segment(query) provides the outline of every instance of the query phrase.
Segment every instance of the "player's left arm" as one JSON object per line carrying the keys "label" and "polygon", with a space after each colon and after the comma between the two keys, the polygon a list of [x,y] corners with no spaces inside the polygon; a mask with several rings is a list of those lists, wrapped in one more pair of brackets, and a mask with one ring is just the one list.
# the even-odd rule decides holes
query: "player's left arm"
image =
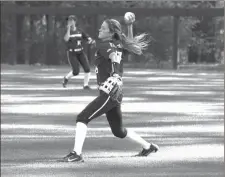
{"label": "player's left arm", "polygon": [[[113,47],[109,47],[103,46],[105,47],[100,50],[101,55],[106,59],[110,59],[111,61],[112,66],[112,70],[110,74],[110,77],[98,88],[101,90],[102,90],[108,94],[109,94],[112,99],[120,103],[123,95],[122,90],[123,83],[122,78],[120,75],[120,71],[119,70],[122,57],[122,52],[120,53]],[[106,88],[110,87],[109,88],[111,89],[104,89]]]}
{"label": "player's left arm", "polygon": [[122,52],[120,52],[116,50],[112,51],[109,55],[109,57],[111,61],[112,65],[112,72],[111,74],[112,76],[116,74],[116,75],[120,75],[120,66],[122,58]]}
{"label": "player's left arm", "polygon": [[114,51],[110,53],[109,58],[111,59],[112,67],[112,71],[110,79],[111,77],[115,82],[115,84],[112,88],[112,89],[109,94],[112,99],[115,100],[120,103],[122,100],[123,94],[122,90],[123,84],[122,77],[120,75],[120,70],[119,70],[122,58],[122,52],[116,51]]}

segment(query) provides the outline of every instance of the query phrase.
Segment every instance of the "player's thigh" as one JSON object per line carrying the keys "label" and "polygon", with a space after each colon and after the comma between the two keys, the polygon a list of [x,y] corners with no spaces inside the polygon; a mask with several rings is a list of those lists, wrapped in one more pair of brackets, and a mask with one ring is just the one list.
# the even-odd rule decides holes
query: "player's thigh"
{"label": "player's thigh", "polygon": [[80,63],[84,70],[85,73],[86,71],[86,73],[90,72],[90,64],[88,60],[87,55],[86,56],[85,52],[81,52],[83,53],[80,53],[78,59]]}
{"label": "player's thigh", "polygon": [[68,61],[71,67],[72,67],[73,73],[75,75],[79,74],[79,62],[75,53],[73,52],[67,52]]}
{"label": "player's thigh", "polygon": [[112,101],[108,95],[106,94],[101,94],[85,107],[83,111],[77,116],[77,122],[82,122],[87,124],[87,123],[96,118],[107,112],[107,111],[111,109],[112,105],[111,103]]}

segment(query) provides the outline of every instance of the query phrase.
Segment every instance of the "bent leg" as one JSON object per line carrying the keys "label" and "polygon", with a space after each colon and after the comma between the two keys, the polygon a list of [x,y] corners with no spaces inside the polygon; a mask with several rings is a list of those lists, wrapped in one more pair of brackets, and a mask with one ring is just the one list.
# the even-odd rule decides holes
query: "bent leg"
{"label": "bent leg", "polygon": [[85,73],[89,73],[90,71],[90,66],[87,56],[83,51],[82,53],[81,53],[77,56],[78,60],[83,68],[83,69]]}
{"label": "bent leg", "polygon": [[111,99],[110,96],[104,93],[102,93],[90,103],[86,106],[80,114],[78,114],[77,118],[77,122],[82,122],[86,124],[87,124],[92,120],[95,118],[96,118],[107,112],[112,108],[113,104]]}
{"label": "bent leg", "polygon": [[106,113],[107,119],[109,123],[111,130],[114,135],[115,136],[119,138],[125,138],[127,134],[127,130],[123,127],[122,116],[121,109],[121,105],[118,105],[116,106]]}
{"label": "bent leg", "polygon": [[76,53],[72,52],[67,52],[67,55],[69,63],[72,68],[72,72],[73,76],[74,76],[78,75],[80,71],[78,59]]}
{"label": "bent leg", "polygon": [[89,85],[90,75],[91,75],[90,70],[90,65],[87,57],[85,53],[83,52],[79,54],[78,59],[80,63],[83,68],[84,72],[84,87]]}
{"label": "bent leg", "polygon": [[121,109],[121,105],[118,105],[106,113],[107,118],[113,134],[114,134],[114,136],[121,138],[125,138],[125,137],[140,145],[145,149],[148,149],[150,147],[150,143],[146,141],[140,136],[137,133],[130,129],[127,129],[123,127],[122,116]]}
{"label": "bent leg", "polygon": [[76,132],[74,148],[74,150],[79,156],[82,152],[83,144],[86,137],[87,129],[87,124],[92,120],[103,114],[108,111],[111,107],[112,103],[111,105],[112,100],[110,98],[107,94],[101,94],[89,104],[88,105],[77,117]]}

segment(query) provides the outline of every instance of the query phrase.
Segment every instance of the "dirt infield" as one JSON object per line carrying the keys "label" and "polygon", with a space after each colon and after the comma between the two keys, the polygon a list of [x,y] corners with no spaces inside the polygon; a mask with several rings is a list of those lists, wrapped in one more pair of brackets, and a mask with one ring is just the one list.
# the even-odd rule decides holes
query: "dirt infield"
{"label": "dirt infield", "polygon": [[92,91],[82,91],[83,77],[83,72],[71,81],[66,89],[61,87],[62,78],[68,71],[69,67],[24,66],[18,65],[14,66],[2,65],[1,69],[1,177],[30,177],[34,176],[41,177],[68,177],[72,176],[79,177],[177,177],[224,177],[223,167],[224,149],[224,127],[223,123],[224,111],[224,73],[213,71],[187,71],[157,70],[125,68],[124,81],[124,89],[125,97],[122,105],[124,124],[127,128],[132,128],[149,141],[159,144],[160,149],[157,153],[145,158],[131,157],[142,149],[132,142],[115,138],[110,131],[107,121],[103,116],[90,123],[86,140],[84,146],[84,163],[64,163],[56,161],[69,152],[73,147],[74,140],[76,115],[97,95],[95,75],[93,72],[91,82]]}

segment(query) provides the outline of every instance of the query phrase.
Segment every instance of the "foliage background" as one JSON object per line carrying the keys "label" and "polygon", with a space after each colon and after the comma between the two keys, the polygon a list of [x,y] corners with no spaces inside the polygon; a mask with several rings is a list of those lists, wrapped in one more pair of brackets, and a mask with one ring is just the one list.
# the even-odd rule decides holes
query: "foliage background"
{"label": "foliage background", "polygon": [[[18,27],[18,31],[17,39],[19,44],[18,55],[18,63],[35,64],[33,63],[58,64],[63,64],[67,63],[65,48],[63,37],[65,33],[65,16],[52,16],[42,14],[44,15],[25,15],[27,16],[17,15],[16,22]],[[179,34],[179,63],[183,64],[188,62],[188,51],[194,48],[199,53],[198,62],[201,62],[201,54],[206,55],[202,58],[207,58],[207,54],[213,53],[216,58],[216,62],[223,62],[221,55],[224,45],[224,21],[222,17],[212,18],[202,18],[192,17],[188,18],[180,17]],[[140,19],[137,18],[134,27],[134,34],[145,32],[149,33],[152,39],[151,44],[143,56],[134,56],[130,62],[142,62],[146,64],[151,63],[155,63],[159,67],[165,61],[170,61],[172,56],[173,17],[147,17]],[[116,8],[119,7],[141,7],[145,8],[156,7],[183,7],[187,8],[200,7],[208,7],[213,8],[220,7],[224,7],[224,1],[211,2],[201,1],[179,1],[136,1],[109,1],[111,2],[103,1],[79,1],[21,1],[11,2],[2,1],[1,5],[13,3],[19,6],[49,6],[72,7],[83,7],[87,6],[103,8],[108,7]],[[1,62],[6,63],[11,56],[12,52],[13,25],[12,16],[8,15],[1,18]],[[89,16],[85,15],[78,16],[80,26],[93,37],[96,37],[97,31],[93,31],[93,16]],[[106,15],[99,15],[97,21],[97,27],[98,29],[103,19],[110,16]],[[93,58],[93,53],[86,45],[86,50],[90,53],[89,57]],[[114,17],[123,23],[123,17],[119,16]],[[47,60],[45,59],[44,55],[47,55]],[[46,46],[48,46],[48,51],[46,51]],[[207,62],[207,59],[203,61]]]}

